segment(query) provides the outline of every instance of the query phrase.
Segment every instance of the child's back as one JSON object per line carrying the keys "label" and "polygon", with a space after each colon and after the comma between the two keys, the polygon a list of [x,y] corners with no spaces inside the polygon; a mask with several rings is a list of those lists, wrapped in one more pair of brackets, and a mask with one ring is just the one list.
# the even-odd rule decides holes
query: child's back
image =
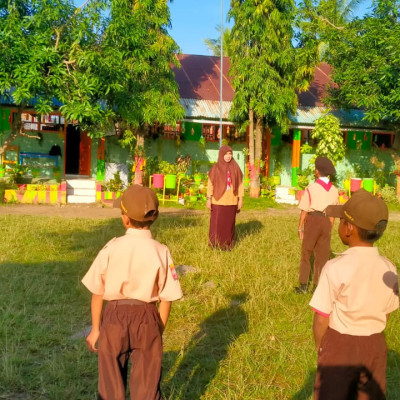
{"label": "child's back", "polygon": [[341,218],[338,232],[343,243],[350,247],[335,260],[330,260],[323,268],[318,286],[310,303],[314,310],[314,336],[318,354],[318,367],[314,395],[315,399],[354,399],[362,393],[372,400],[385,399],[386,381],[386,343],[382,332],[385,328],[388,314],[399,307],[398,288],[397,268],[388,260],[380,255],[373,243],[381,237],[386,227],[388,216],[388,210],[384,202],[361,189],[343,206],[329,206],[325,212],[328,216]]}
{"label": "child's back", "polygon": [[[91,309],[92,313],[92,329],[86,340],[89,351],[98,352],[99,382],[99,399],[125,400],[129,358],[132,362],[129,383],[131,399],[141,399],[158,400],[162,397],[160,391],[162,348],[162,334],[168,319],[172,302],[183,296],[168,248],[153,239],[149,228],[158,215],[158,199],[151,189],[133,185],[126,190],[117,203],[122,212],[122,221],[126,231],[124,236],[112,239],[99,253],[82,281],[92,293]],[[102,311],[103,299],[108,301],[103,314]]]}

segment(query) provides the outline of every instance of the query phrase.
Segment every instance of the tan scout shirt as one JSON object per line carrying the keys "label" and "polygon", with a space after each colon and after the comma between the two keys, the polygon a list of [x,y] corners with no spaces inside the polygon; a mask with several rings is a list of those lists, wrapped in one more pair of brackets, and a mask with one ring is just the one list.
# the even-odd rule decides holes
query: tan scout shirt
{"label": "tan scout shirt", "polygon": [[396,267],[388,260],[380,255],[376,247],[351,247],[338,257],[327,262],[323,268],[318,284],[310,303],[315,311],[329,316],[329,327],[343,334],[359,336],[369,336],[383,331],[386,325],[386,315],[395,310],[399,307],[398,287],[398,279]]}
{"label": "tan scout shirt", "polygon": [[173,301],[182,297],[182,292],[169,250],[166,246],[153,239],[150,230],[134,229],[128,229],[125,235],[111,240],[106,245],[99,253],[81,282],[94,294],[102,295],[104,300],[113,300],[130,298],[146,302]]}
{"label": "tan scout shirt", "polygon": [[208,179],[207,192],[207,197],[211,197],[211,200],[212,204],[221,205],[237,205],[238,203],[238,198],[240,197],[244,198],[244,188],[243,183],[240,183],[238,190],[238,196],[235,196],[233,192],[233,186],[228,190],[226,190],[220,199],[216,200],[213,196],[213,185],[210,179]]}
{"label": "tan scout shirt", "polygon": [[334,205],[339,203],[339,198],[338,189],[332,185],[328,192],[320,183],[314,182],[307,187],[302,197],[298,206],[302,210],[307,212],[316,211],[323,211],[330,205]]}

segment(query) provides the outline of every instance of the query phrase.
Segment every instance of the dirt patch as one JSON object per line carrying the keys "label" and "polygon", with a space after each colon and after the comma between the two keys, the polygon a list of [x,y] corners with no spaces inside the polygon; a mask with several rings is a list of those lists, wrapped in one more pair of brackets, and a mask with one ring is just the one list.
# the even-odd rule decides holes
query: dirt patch
{"label": "dirt patch", "polygon": [[[88,204],[47,205],[41,204],[5,204],[0,206],[0,215],[24,215],[57,217],[70,218],[88,218],[97,219],[120,218],[120,210],[107,205],[103,205],[98,203]],[[252,217],[256,217],[260,215],[299,215],[299,210],[295,206],[281,209],[269,208],[263,210],[251,210],[241,211],[240,216]],[[177,215],[197,215],[208,214],[208,210],[192,210],[184,208],[160,207],[160,214]],[[400,212],[390,212],[389,221],[400,221]]]}
{"label": "dirt patch", "polygon": [[[57,217],[70,218],[89,218],[96,219],[119,218],[121,213],[119,209],[96,203],[92,204],[78,204],[56,205],[34,204],[7,204],[0,206],[0,215],[24,215]],[[199,210],[180,209],[160,207],[160,214],[179,214],[190,215],[201,214],[207,211]]]}

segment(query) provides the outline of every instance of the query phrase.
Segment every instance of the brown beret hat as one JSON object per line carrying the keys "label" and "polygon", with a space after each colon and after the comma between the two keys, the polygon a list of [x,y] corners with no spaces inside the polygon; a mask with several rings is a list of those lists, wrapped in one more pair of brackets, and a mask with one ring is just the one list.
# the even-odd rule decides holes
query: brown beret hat
{"label": "brown beret hat", "polygon": [[388,209],[384,200],[375,196],[363,189],[357,190],[345,204],[328,206],[325,211],[327,216],[332,217],[342,218],[360,228],[367,230],[374,230],[378,229],[377,225],[381,220],[388,221]]}
{"label": "brown beret hat", "polygon": [[324,157],[320,156],[316,158],[315,164],[315,168],[319,171],[322,176],[326,176],[330,175],[331,176],[335,174],[336,172],[335,168],[332,162],[326,157]]}
{"label": "brown beret hat", "polygon": [[150,221],[154,221],[158,216],[158,208],[159,204],[158,199],[154,191],[149,188],[134,184],[134,185],[129,186],[119,198],[115,200],[113,206],[121,209],[121,211],[132,219],[139,222]]}

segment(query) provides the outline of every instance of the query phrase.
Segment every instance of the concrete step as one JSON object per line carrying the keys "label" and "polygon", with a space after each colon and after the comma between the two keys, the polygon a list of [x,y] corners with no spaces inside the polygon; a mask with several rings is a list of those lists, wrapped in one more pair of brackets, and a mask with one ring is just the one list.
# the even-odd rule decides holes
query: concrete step
{"label": "concrete step", "polygon": [[296,199],[295,196],[296,195],[286,194],[282,194],[280,195],[276,195],[275,197],[280,199],[284,199],[291,200]]}
{"label": "concrete step", "polygon": [[78,203],[76,204],[83,203],[85,204],[90,203],[96,203],[96,184],[95,180],[89,179],[67,179],[67,203]]}
{"label": "concrete step", "polygon": [[296,200],[296,197],[292,188],[291,187],[281,186],[277,186],[275,189],[275,199],[276,203],[297,205],[298,204],[298,200]]}
{"label": "concrete step", "polygon": [[95,180],[89,179],[67,179],[67,189],[69,188],[80,189],[78,188],[87,189],[94,189],[94,191],[96,187],[96,183]]}
{"label": "concrete step", "polygon": [[278,203],[283,204],[298,205],[298,200],[294,199],[290,200],[291,199],[281,199],[277,198],[274,200]]}
{"label": "concrete step", "polygon": [[81,204],[94,203],[96,202],[96,196],[76,195],[67,195],[67,203]]}

